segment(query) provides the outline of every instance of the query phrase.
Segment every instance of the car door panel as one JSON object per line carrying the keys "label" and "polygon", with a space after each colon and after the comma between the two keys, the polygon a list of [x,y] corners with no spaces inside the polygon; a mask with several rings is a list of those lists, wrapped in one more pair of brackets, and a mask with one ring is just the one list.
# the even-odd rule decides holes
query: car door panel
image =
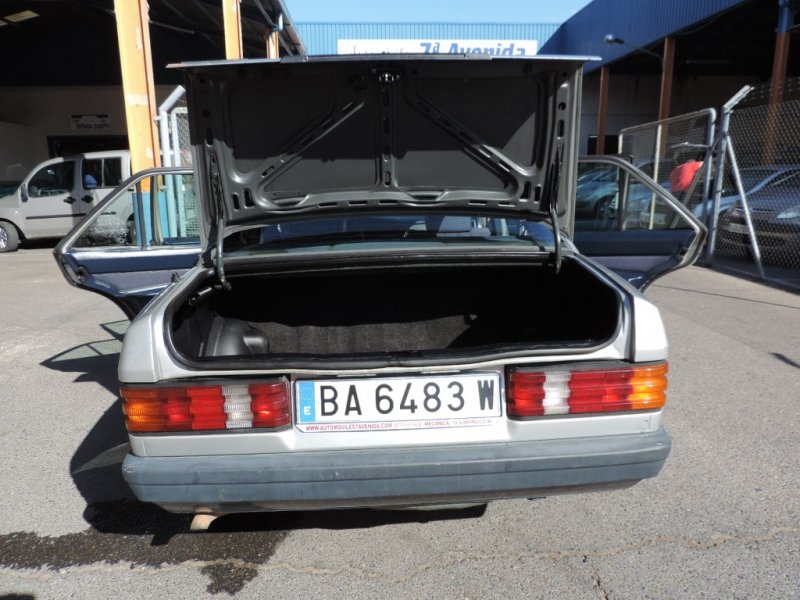
{"label": "car door panel", "polygon": [[53,237],[61,235],[70,229],[78,222],[75,216],[76,211],[80,208],[80,187],[76,182],[76,168],[74,160],[54,161],[46,164],[28,178],[25,184],[21,207],[25,220],[26,236],[31,237]]}
{"label": "car door panel", "polygon": [[[200,240],[196,230],[196,204],[191,170],[175,168],[145,171],[131,178],[117,188],[95,207],[83,222],[69,233],[54,250],[58,263],[68,280],[75,285],[100,294],[114,301],[130,317],[134,316],[177,277],[196,264],[200,250]],[[181,201],[175,202],[176,193]]]}
{"label": "car door panel", "polygon": [[575,200],[577,205],[591,206],[591,218],[576,219],[574,242],[581,253],[615,271],[639,289],[643,289],[659,277],[677,268],[691,264],[699,255],[706,232],[705,227],[679,202],[642,172],[618,157],[589,157],[580,159],[580,167],[585,173],[606,169],[601,193],[598,187],[587,184],[578,187],[578,195],[585,194]]}

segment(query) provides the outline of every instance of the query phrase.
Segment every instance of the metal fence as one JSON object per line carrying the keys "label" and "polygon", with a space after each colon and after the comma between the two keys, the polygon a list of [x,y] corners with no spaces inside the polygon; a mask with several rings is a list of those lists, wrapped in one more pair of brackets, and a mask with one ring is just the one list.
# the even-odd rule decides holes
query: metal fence
{"label": "metal fence", "polygon": [[792,78],[779,90],[772,90],[769,84],[743,90],[737,103],[731,107],[724,138],[718,178],[720,185],[718,217],[709,259],[716,266],[744,272],[795,287],[800,287],[800,78]]}
{"label": "metal fence", "polygon": [[619,153],[629,158],[633,163],[692,209],[704,221],[708,221],[703,199],[709,197],[711,188],[712,158],[709,149],[714,144],[717,115],[715,110],[711,108],[624,129],[620,132]]}
{"label": "metal fence", "polygon": [[709,109],[629,128],[620,132],[619,151],[666,188],[710,228],[705,261],[715,267],[758,277],[785,285],[800,287],[800,78],[795,78],[774,94],[768,84],[757,88],[746,86],[725,104],[718,124],[716,111]]}
{"label": "metal fence", "polygon": [[[161,144],[162,166],[171,166],[192,167],[192,158],[188,116],[188,109],[185,105],[185,90],[179,85],[160,107],[158,121]],[[194,185],[188,187],[182,183],[176,184],[176,177],[165,177],[166,212],[170,235],[184,237],[200,236],[199,215],[196,192]]]}
{"label": "metal fence", "polygon": [[188,115],[188,108],[184,106],[178,106],[172,110],[169,117],[172,160],[173,166],[192,166],[192,161],[190,135]]}

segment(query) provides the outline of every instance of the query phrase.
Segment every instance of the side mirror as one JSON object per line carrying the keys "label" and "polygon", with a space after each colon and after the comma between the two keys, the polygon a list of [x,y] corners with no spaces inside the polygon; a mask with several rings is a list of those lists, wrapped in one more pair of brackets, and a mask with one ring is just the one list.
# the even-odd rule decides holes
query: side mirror
{"label": "side mirror", "polygon": [[21,184],[19,189],[20,197],[22,202],[27,202],[28,200],[28,194],[27,187],[24,183],[22,184]]}

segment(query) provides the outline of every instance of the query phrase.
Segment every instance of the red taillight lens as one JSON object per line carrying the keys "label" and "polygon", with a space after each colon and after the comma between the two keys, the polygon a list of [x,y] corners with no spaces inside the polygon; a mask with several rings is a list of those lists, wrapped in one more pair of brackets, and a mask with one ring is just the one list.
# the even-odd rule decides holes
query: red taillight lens
{"label": "red taillight lens", "polygon": [[554,369],[531,371],[521,369],[509,370],[507,382],[507,414],[512,417],[525,417],[560,414],[615,412],[661,408],[665,405],[668,367],[666,362],[651,365],[597,368],[576,370]]}
{"label": "red taillight lens", "polygon": [[227,414],[224,409],[225,397],[220,386],[204,387],[188,387],[186,392],[190,399],[190,411],[192,415],[191,429],[195,430],[226,429]]}
{"label": "red taillight lens", "polygon": [[220,386],[158,387],[141,388],[133,387],[122,387],[120,392],[123,399],[123,412],[126,417],[126,427],[133,432],[155,432],[260,428],[275,428],[290,424],[289,391],[288,381],[282,379],[268,382]]}
{"label": "red taillight lens", "polygon": [[289,424],[289,420],[288,381],[278,383],[266,384],[254,384],[249,386],[249,390],[252,401],[253,427],[277,427]]}

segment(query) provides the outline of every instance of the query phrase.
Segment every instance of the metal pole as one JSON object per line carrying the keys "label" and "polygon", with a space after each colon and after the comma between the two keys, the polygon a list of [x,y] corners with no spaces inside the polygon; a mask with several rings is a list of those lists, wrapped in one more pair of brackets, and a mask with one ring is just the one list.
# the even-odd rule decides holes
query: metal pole
{"label": "metal pole", "polygon": [[715,137],[715,128],[717,115],[715,109],[710,109],[710,122],[706,138],[706,155],[703,162],[708,166],[705,170],[705,178],[703,186],[702,201],[702,219],[705,225],[710,228],[710,218],[707,199],[710,197],[712,162],[712,147]]}
{"label": "metal pole", "polygon": [[719,213],[724,177],[725,160],[730,142],[729,136],[730,118],[733,108],[746,96],[752,91],[753,86],[743,86],[723,107],[719,137],[714,145],[719,147],[719,157],[717,163],[717,172],[715,178],[715,186],[713,208],[711,218],[711,225],[709,229],[709,236],[706,249],[706,260],[709,264],[713,262]]}
{"label": "metal pole", "polygon": [[171,109],[185,93],[183,86],[177,86],[159,107],[158,112],[159,132],[161,141],[162,161],[162,166],[173,166],[169,129],[170,125],[168,114]]}
{"label": "metal pole", "polygon": [[[173,158],[177,166],[190,166],[182,163],[181,154],[180,135],[178,123],[178,114],[188,110],[179,107],[172,110],[170,114],[170,126],[172,137],[171,141],[173,152]],[[185,196],[182,184],[181,187],[177,192],[177,210],[180,217],[178,221],[178,234],[181,238],[187,235]]]}
{"label": "metal pole", "polygon": [[605,154],[606,117],[607,117],[608,100],[610,69],[606,64],[601,68],[600,77],[600,83],[598,113],[597,140],[595,154],[600,155]]}
{"label": "metal pole", "polygon": [[[173,165],[169,131],[170,127],[168,112],[183,95],[186,90],[181,86],[177,86],[159,107],[158,112],[159,133],[161,141],[162,163],[163,166],[171,166]],[[168,232],[170,237],[176,236],[178,232],[177,228],[175,191],[173,177],[171,176],[165,176],[166,191],[167,223]]]}
{"label": "metal pole", "polygon": [[[663,124],[659,123],[656,130],[656,141],[654,153],[653,180],[657,182],[659,181],[659,175],[661,155],[662,139],[662,132]],[[650,207],[649,229],[652,230],[654,226],[654,220],[656,204],[656,196],[654,192],[651,196]]]}
{"label": "metal pole", "polygon": [[733,144],[729,142],[728,147],[728,154],[732,169],[735,183],[737,188],[744,211],[745,219],[753,250],[753,254],[761,279],[765,279],[765,275],[762,262],[760,250],[753,225],[749,207],[747,203],[746,194],[741,181],[738,164]]}

